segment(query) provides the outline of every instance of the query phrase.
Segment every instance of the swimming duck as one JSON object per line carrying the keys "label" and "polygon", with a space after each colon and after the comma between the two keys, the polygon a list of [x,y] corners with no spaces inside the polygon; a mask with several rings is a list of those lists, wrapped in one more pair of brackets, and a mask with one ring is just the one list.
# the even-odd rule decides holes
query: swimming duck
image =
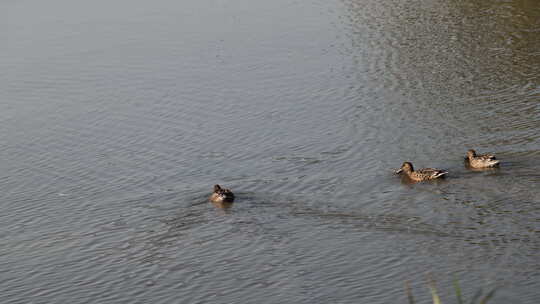
{"label": "swimming duck", "polygon": [[425,168],[414,171],[412,163],[408,162],[404,162],[400,168],[394,173],[398,174],[403,172],[411,179],[415,181],[423,181],[435,179],[443,176],[449,172],[437,169],[429,168]]}
{"label": "swimming duck", "polygon": [[479,154],[477,155],[475,150],[471,149],[467,151],[467,158],[469,162],[469,166],[472,168],[486,168],[493,167],[498,165],[500,161],[496,159],[494,155],[492,154]]}
{"label": "swimming duck", "polygon": [[211,202],[220,204],[221,203],[231,203],[233,202],[235,197],[233,193],[232,193],[230,189],[221,188],[221,186],[217,184],[215,186],[214,184],[213,192],[209,199]]}

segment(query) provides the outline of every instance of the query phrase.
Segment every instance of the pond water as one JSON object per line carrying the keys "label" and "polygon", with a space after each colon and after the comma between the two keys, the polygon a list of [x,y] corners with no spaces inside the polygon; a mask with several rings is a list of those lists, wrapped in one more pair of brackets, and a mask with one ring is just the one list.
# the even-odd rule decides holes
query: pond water
{"label": "pond water", "polygon": [[[498,289],[491,303],[539,303],[540,297],[540,6],[539,1],[386,0],[158,1],[0,1],[0,68],[0,237],[1,303],[408,303],[403,284],[408,281],[417,300],[429,302],[426,275],[434,277],[444,303],[453,303],[453,279],[459,279],[466,299],[480,290]],[[451,172],[443,181],[412,184],[391,173],[406,160],[418,167],[438,167]],[[469,148],[495,153],[503,164],[496,170],[470,171],[462,160]],[[235,191],[237,200],[229,210],[216,209],[207,199],[216,182]]]}

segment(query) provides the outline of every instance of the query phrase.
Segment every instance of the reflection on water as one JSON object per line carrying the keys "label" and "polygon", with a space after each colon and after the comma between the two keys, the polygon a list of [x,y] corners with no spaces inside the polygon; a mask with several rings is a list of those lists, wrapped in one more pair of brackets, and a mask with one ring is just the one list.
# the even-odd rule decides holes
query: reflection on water
{"label": "reflection on water", "polygon": [[412,186],[418,183],[426,183],[436,185],[440,185],[446,182],[447,182],[446,177],[443,177],[431,180],[421,181],[416,181],[412,179],[405,174],[400,174],[400,180],[402,184],[408,186]]}
{"label": "reflection on water", "polygon": [[215,207],[224,210],[222,211],[226,211],[232,207],[233,203],[231,202],[212,202],[212,203]]}
{"label": "reflection on water", "polygon": [[[536,1],[355,1],[218,1],[212,2],[158,0],[152,3],[53,1],[0,3],[0,39],[7,42],[0,56],[0,125],[0,201],[2,229],[2,296],[6,303],[48,302],[235,303],[372,303],[407,302],[402,283],[409,279],[418,301],[428,301],[424,280],[426,272],[436,275],[443,298],[452,298],[452,277],[458,276],[468,299],[479,288],[505,284],[492,303],[534,303],[538,302],[540,169],[540,7]],[[406,161],[421,167],[446,168],[449,172],[446,179],[417,183],[401,179],[391,171]],[[501,168],[472,170],[462,160],[470,148],[496,153]],[[212,184],[224,183],[239,194],[232,206],[215,206],[208,201]]]}

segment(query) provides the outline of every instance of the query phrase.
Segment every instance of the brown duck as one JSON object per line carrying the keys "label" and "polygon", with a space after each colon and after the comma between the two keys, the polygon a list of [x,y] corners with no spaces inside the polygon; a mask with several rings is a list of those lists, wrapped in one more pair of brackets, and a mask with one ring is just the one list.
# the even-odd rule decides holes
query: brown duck
{"label": "brown duck", "polygon": [[414,170],[412,163],[408,162],[404,162],[400,169],[399,169],[394,173],[398,174],[404,172],[411,180],[418,181],[423,181],[435,179],[443,176],[449,172],[442,170],[430,168],[425,168],[417,170]]}
{"label": "brown duck", "polygon": [[227,203],[231,203],[234,201],[235,197],[231,190],[223,188],[222,189],[220,185],[216,184],[214,187],[213,192],[209,199],[212,203],[218,203],[216,204]]}
{"label": "brown duck", "polygon": [[493,167],[498,165],[500,161],[496,159],[494,155],[492,154],[476,154],[476,150],[471,149],[467,151],[467,159],[471,168],[486,168]]}

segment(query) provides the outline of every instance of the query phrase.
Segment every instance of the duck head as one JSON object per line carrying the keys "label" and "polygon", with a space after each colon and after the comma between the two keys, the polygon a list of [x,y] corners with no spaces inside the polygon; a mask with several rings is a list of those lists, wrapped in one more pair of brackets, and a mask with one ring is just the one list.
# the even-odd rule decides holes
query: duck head
{"label": "duck head", "polygon": [[402,172],[404,172],[408,173],[414,171],[412,163],[408,162],[404,162],[400,168],[394,173],[398,174]]}
{"label": "duck head", "polygon": [[218,184],[214,185],[214,190],[213,195],[216,199],[221,201],[224,202],[233,202],[235,197],[231,190],[223,188],[219,185]]}
{"label": "duck head", "polygon": [[467,157],[470,159],[476,157],[476,153],[475,150],[471,149],[467,151]]}

